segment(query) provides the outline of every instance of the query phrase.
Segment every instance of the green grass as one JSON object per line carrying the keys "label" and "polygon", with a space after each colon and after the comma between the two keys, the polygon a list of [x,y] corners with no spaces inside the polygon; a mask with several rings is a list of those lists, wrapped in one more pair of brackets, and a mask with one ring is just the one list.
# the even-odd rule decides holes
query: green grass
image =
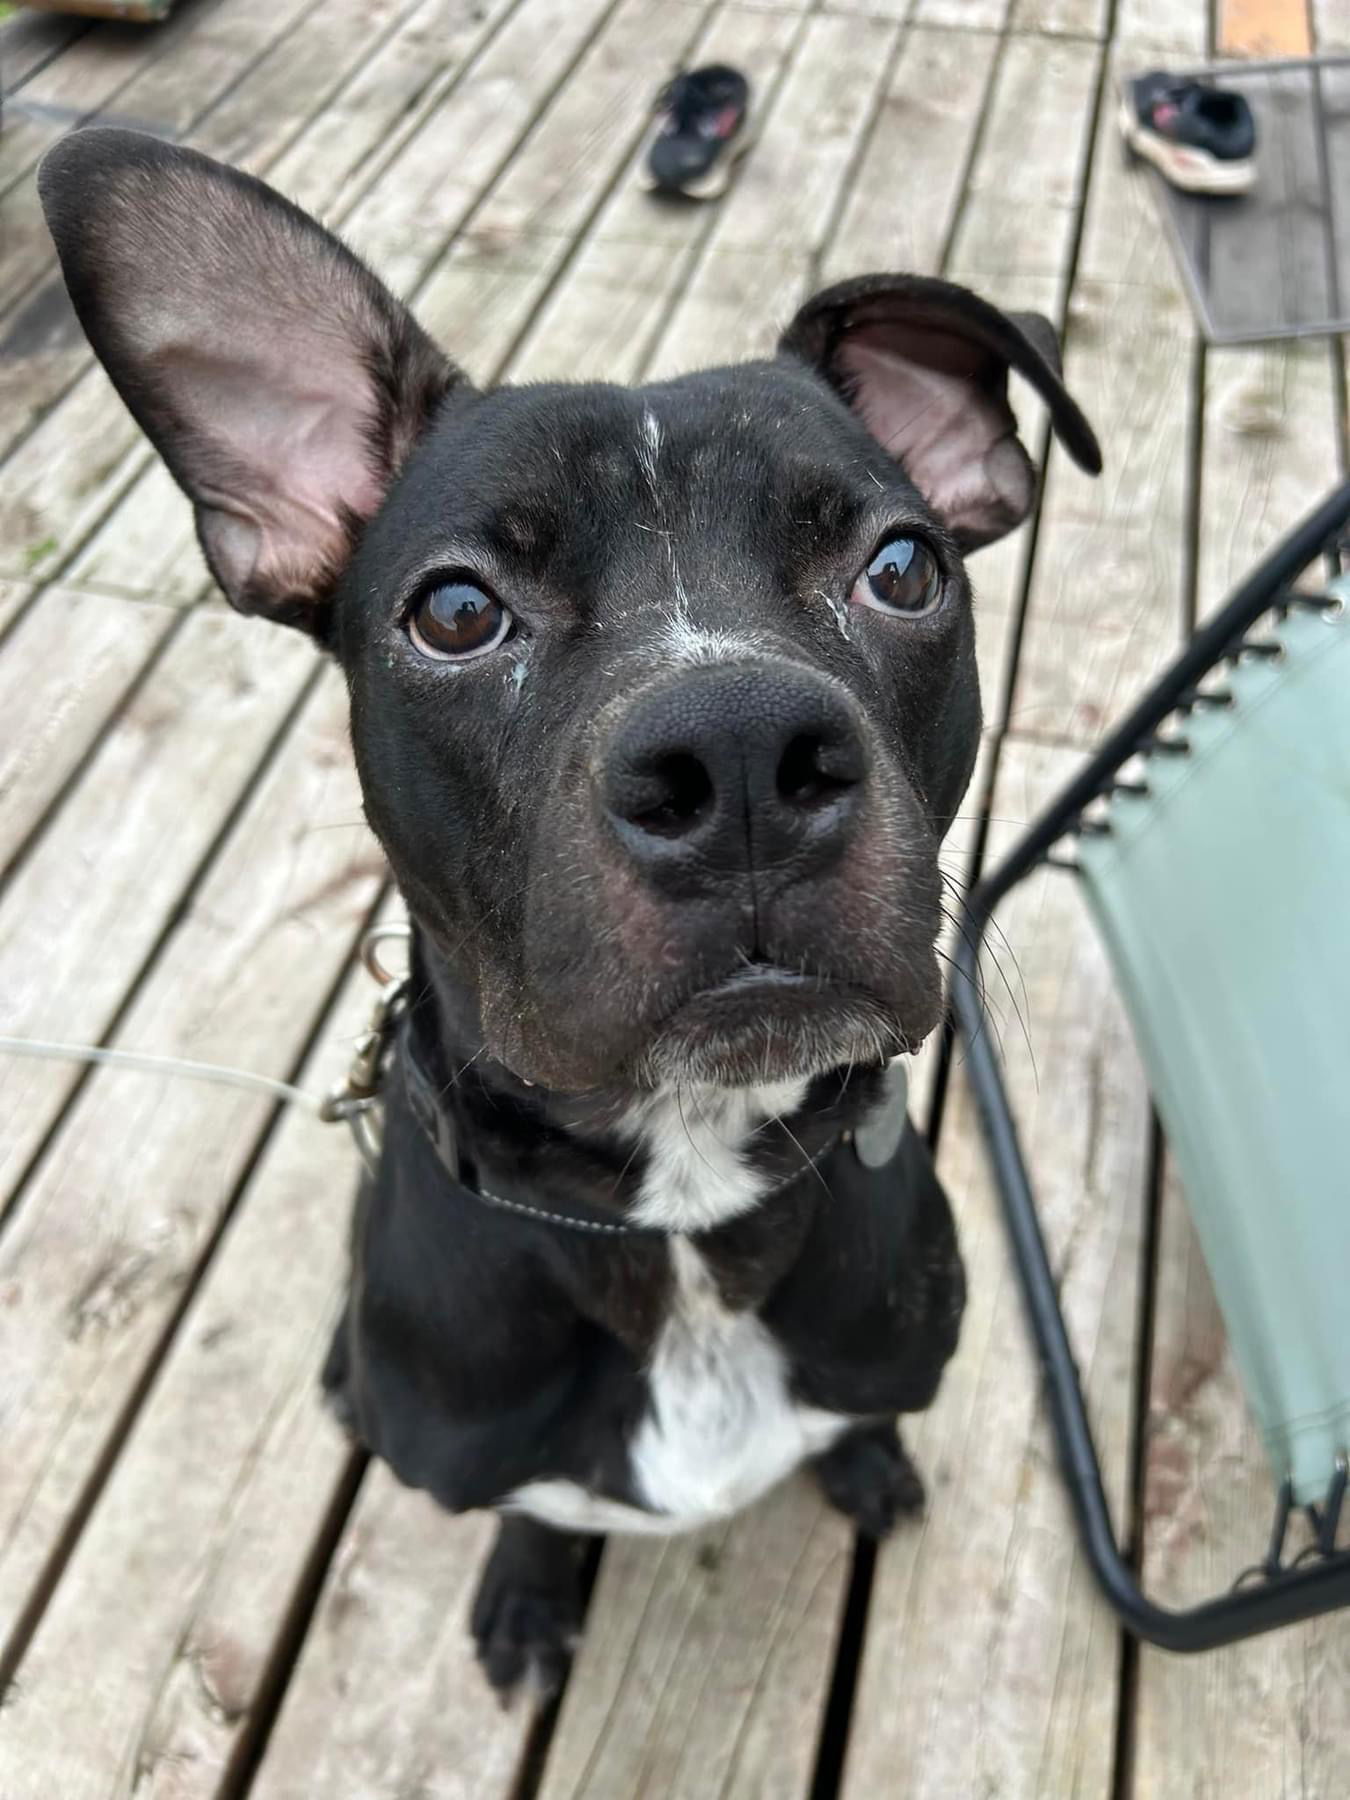
{"label": "green grass", "polygon": [[26,568],[31,571],[58,549],[58,541],[50,536],[27,547],[24,553]]}

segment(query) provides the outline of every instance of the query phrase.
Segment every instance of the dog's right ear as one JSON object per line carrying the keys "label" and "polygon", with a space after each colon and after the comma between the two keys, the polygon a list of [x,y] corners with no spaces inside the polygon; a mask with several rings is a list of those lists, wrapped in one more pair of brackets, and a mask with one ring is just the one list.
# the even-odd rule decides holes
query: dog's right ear
{"label": "dog's right ear", "polygon": [[69,134],[43,161],[37,180],[71,299],[93,347],[129,408],[195,506],[199,534],[210,568],[234,606],[323,634],[324,606],[365,522],[376,512],[390,483],[447,391],[463,379],[402,306],[339,241],[261,182],[194,152],[133,131],[94,129]]}

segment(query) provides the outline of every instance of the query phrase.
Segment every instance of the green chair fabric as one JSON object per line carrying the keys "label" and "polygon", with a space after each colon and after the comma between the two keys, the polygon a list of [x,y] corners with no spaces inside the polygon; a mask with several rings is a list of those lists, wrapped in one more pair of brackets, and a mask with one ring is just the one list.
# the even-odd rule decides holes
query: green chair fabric
{"label": "green chair fabric", "polygon": [[[1295,608],[1270,633],[1282,649],[1278,658],[1244,656],[1228,673],[1231,708],[1196,707],[1180,726],[1190,753],[1149,755],[1145,794],[1114,793],[1105,816],[1109,829],[1081,839],[1078,858],[1094,915],[1112,958],[1244,1382],[1278,1481],[1289,1479],[1299,1504],[1321,1499],[1350,1443],[1350,612]],[[1350,599],[1350,577],[1330,587]]]}

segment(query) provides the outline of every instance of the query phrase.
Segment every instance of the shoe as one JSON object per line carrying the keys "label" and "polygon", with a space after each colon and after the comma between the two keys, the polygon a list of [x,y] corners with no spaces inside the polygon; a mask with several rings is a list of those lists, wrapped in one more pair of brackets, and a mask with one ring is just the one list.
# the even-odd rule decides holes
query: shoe
{"label": "shoe", "polygon": [[677,74],[657,101],[657,113],[644,158],[644,180],[649,190],[677,193],[696,198],[711,198],[726,190],[734,162],[749,148],[750,85],[744,76],[727,65],[711,65]]}
{"label": "shoe", "polygon": [[1156,70],[1126,83],[1122,97],[1121,128],[1130,150],[1151,162],[1171,184],[1190,193],[1230,195],[1248,192],[1255,180],[1256,123],[1243,95],[1179,78]]}

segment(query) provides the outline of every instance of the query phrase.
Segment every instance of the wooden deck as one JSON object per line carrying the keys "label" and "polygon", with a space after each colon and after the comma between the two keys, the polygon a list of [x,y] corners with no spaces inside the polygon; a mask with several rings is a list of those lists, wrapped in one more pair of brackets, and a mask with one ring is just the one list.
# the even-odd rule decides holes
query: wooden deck
{"label": "wooden deck", "polygon": [[[1145,186],[1116,149],[1113,72],[1208,50],[1206,0],[183,0],[159,29],[22,17],[0,35],[7,84],[0,194],[0,1031],[111,1043],[327,1082],[369,1001],[352,946],[386,895],[348,761],[342,684],[301,641],[233,616],[209,593],[184,506],[87,352],[61,296],[31,177],[35,158],[77,117],[136,122],[250,166],[348,233],[477,377],[641,376],[762,348],[810,285],[867,267],[938,269],[1065,326],[1068,380],[1099,429],[1108,468],[1095,484],[1052,453],[1038,522],[975,561],[988,743],[951,858],[964,875],[1011,837],[1234,578],[1346,468],[1344,379],[1338,346],[1207,352],[1197,339]],[[961,1069],[944,1085],[930,1059],[918,1085],[962,1226],[972,1297],[959,1357],[913,1441],[932,1489],[928,1518],[872,1556],[802,1483],[702,1538],[605,1546],[576,1669],[557,1712],[497,1711],[474,1671],[463,1620],[489,1521],[449,1518],[350,1454],[316,1402],[315,1372],[339,1293],[354,1157],[345,1136],[251,1094],[129,1073],[11,1060],[0,1085],[0,1787],[2,1800],[635,1800],[1202,1796],[1328,1799],[1350,1793],[1350,1627],[1344,1617],[1187,1662],[1126,1645],[1077,1554]],[[1123,1025],[1069,877],[1047,872],[1009,908],[1005,1046],[1120,1519],[1159,1594],[1199,1595],[1244,1561],[1267,1527],[1268,1483]],[[765,110],[762,144],[717,208],[660,210],[635,189],[632,158],[653,89],[681,58],[734,60],[755,74]],[[1350,49],[1347,0],[1315,0],[1315,42]]]}

